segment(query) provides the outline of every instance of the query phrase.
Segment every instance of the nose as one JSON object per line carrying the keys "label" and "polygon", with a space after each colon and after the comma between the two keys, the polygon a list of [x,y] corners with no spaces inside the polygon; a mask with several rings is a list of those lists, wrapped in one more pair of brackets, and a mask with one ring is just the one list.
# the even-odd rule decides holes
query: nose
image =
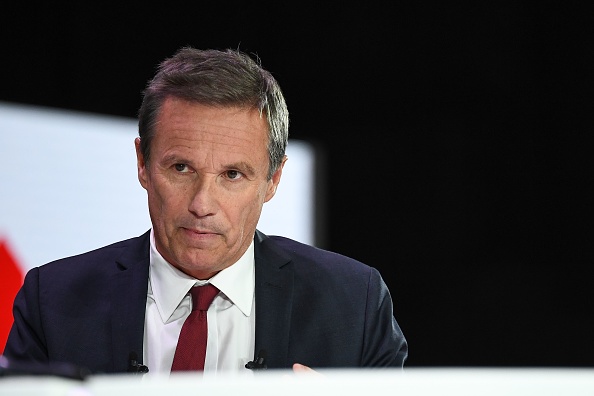
{"label": "nose", "polygon": [[201,177],[196,179],[192,185],[188,210],[197,217],[203,217],[215,214],[217,203],[217,189],[216,182],[214,179],[207,177]]}

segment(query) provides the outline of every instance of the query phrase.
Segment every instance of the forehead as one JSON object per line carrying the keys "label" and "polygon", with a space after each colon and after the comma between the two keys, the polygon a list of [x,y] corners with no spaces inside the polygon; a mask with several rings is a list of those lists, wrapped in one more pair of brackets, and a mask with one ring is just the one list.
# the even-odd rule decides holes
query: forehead
{"label": "forehead", "polygon": [[251,107],[229,106],[216,106],[203,104],[172,97],[168,97],[163,103],[161,110],[157,118],[157,130],[161,129],[160,126],[198,131],[203,131],[208,132],[210,128],[220,128],[220,132],[224,133],[225,128],[231,136],[236,133],[247,132],[255,138],[267,138],[267,132],[268,128],[265,116],[256,109]]}
{"label": "forehead", "polygon": [[260,155],[264,153],[267,157],[268,135],[268,125],[265,117],[255,108],[210,106],[170,97],[164,103],[157,119],[154,141],[155,145],[173,145],[180,148],[199,148],[203,150],[220,150],[224,152],[246,152],[252,155]]}

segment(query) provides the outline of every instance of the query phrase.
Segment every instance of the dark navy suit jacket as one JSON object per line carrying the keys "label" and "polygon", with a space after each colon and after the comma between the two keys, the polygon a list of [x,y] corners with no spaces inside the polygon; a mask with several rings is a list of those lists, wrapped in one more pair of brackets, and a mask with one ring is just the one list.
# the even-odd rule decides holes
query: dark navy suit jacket
{"label": "dark navy suit jacket", "polygon": [[[278,236],[267,236],[256,230],[255,243],[256,352],[265,349],[268,369],[289,368],[296,362],[315,368],[379,367],[403,367],[408,351],[407,343],[394,317],[390,293],[377,270],[353,259]],[[144,326],[149,268],[149,231],[141,236],[123,241],[83,254],[58,260],[29,271],[14,303],[14,322],[3,354],[8,358],[42,363],[63,362],[87,368],[93,373],[113,373],[129,371],[131,353],[142,359]]]}

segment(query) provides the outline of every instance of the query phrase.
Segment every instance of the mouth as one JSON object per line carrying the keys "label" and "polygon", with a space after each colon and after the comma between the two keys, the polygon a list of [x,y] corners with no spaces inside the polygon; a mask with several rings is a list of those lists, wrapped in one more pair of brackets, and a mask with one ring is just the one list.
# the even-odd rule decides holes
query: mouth
{"label": "mouth", "polygon": [[203,238],[212,237],[220,235],[218,232],[212,230],[202,229],[198,229],[183,227],[181,227],[181,229],[184,233],[190,237],[195,238]]}

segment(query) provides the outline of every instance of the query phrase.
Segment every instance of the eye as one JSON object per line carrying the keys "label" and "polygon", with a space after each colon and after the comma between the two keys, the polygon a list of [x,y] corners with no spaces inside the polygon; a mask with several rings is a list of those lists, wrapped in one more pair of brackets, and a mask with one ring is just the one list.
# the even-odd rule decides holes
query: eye
{"label": "eye", "polygon": [[227,171],[226,172],[226,177],[231,180],[235,180],[239,179],[243,176],[242,173],[236,170],[229,170]]}
{"label": "eye", "polygon": [[175,170],[181,173],[185,173],[189,172],[188,166],[187,165],[182,163],[179,163],[174,165]]}

